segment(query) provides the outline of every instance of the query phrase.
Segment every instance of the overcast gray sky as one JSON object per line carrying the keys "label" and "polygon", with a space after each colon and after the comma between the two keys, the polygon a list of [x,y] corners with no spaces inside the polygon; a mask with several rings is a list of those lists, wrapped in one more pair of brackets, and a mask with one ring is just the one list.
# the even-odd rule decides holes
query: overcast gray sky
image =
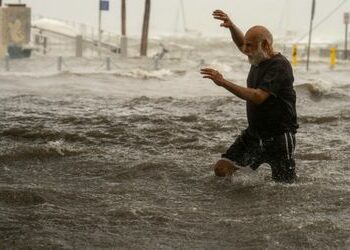
{"label": "overcast gray sky", "polygon": [[[244,30],[255,24],[261,24],[266,26],[271,29],[275,36],[283,36],[288,30],[300,33],[294,37],[298,37],[308,31],[311,9],[312,0],[183,0],[185,9],[187,28],[193,30],[200,31],[203,36],[222,36],[227,34],[224,29],[219,27],[219,22],[211,18],[211,12],[215,9],[221,9],[229,13],[233,21]],[[26,3],[33,8],[33,14],[63,19],[88,24],[93,26],[97,26],[97,12],[98,0],[22,0],[22,3]],[[155,36],[183,31],[183,22],[180,15],[180,0],[152,0],[152,12],[150,30],[150,35]],[[314,39],[337,40],[344,39],[345,33],[345,29],[343,23],[343,13],[347,11],[350,12],[350,0],[346,2],[331,18],[317,29],[314,34]],[[140,34],[144,8],[144,0],[127,0],[127,32],[131,35],[136,35]],[[109,0],[111,11],[103,13],[103,28],[120,34],[120,4],[121,0]],[[344,1],[344,0],[317,0],[317,5],[316,14],[314,22],[316,24],[331,12],[331,10]],[[19,0],[3,0],[4,3],[17,3]]]}

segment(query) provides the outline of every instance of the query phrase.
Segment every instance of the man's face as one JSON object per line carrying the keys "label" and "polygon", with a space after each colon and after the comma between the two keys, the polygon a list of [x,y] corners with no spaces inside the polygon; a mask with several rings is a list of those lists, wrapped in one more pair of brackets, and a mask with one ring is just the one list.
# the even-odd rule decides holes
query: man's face
{"label": "man's face", "polygon": [[267,59],[268,58],[268,54],[264,50],[262,47],[262,42],[257,40],[254,36],[252,36],[249,34],[248,33],[244,39],[244,44],[243,51],[248,57],[249,63],[256,66],[261,62]]}

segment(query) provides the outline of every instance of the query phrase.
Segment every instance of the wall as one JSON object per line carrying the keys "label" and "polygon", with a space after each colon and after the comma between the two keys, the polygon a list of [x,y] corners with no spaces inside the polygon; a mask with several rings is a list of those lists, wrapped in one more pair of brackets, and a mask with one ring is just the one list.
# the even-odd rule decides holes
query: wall
{"label": "wall", "polygon": [[22,5],[16,5],[12,6],[4,6],[0,7],[0,58],[6,57],[7,49],[7,45],[14,45],[21,46],[26,44],[30,42],[31,19],[31,9]]}

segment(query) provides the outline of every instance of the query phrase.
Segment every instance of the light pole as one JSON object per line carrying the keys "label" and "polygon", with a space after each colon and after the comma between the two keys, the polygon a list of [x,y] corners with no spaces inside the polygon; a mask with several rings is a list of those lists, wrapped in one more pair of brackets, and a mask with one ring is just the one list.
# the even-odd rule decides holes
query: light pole
{"label": "light pole", "polygon": [[151,0],[145,0],[145,7],[143,24],[142,31],[141,45],[140,54],[142,56],[147,56],[147,47],[148,37],[149,25],[151,6]]}
{"label": "light pole", "polygon": [[121,5],[121,24],[122,36],[126,36],[126,4],[125,0],[122,0]]}
{"label": "light pole", "polygon": [[120,53],[123,58],[127,57],[127,45],[126,28],[126,0],[122,0],[121,3],[121,33],[122,33],[120,41]]}
{"label": "light pole", "polygon": [[309,69],[309,64],[310,54],[311,46],[312,30],[312,26],[315,13],[316,4],[316,0],[312,0],[312,5],[311,16],[310,23],[309,34],[309,38],[307,54],[307,63],[306,68],[308,72]]}
{"label": "light pole", "polygon": [[98,0],[99,4],[98,19],[98,55],[101,56],[101,32],[103,31],[101,31],[102,15],[102,9],[101,11],[102,5],[102,1],[100,0]]}
{"label": "light pole", "polygon": [[345,61],[348,57],[347,47],[348,43],[348,27],[350,20],[350,14],[349,12],[345,12],[347,13],[344,13],[344,17],[345,31],[345,38],[344,55],[344,56]]}

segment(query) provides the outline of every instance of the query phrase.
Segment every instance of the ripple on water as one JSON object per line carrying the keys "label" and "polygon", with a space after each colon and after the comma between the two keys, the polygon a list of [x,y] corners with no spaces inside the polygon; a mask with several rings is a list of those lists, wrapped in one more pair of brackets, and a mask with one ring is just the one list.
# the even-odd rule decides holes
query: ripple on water
{"label": "ripple on water", "polygon": [[46,202],[46,199],[41,195],[37,192],[33,190],[20,190],[4,189],[0,189],[0,202],[3,202],[10,205],[15,205],[26,206],[42,204]]}

